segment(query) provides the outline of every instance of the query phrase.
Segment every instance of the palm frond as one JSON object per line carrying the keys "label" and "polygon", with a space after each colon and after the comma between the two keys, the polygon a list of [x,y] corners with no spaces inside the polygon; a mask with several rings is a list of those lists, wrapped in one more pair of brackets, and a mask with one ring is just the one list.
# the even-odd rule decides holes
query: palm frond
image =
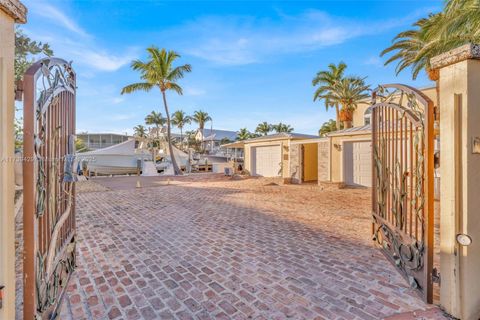
{"label": "palm frond", "polygon": [[151,90],[154,86],[153,84],[149,83],[135,83],[126,86],[121,90],[121,94],[131,93],[137,91],[145,91],[147,92]]}

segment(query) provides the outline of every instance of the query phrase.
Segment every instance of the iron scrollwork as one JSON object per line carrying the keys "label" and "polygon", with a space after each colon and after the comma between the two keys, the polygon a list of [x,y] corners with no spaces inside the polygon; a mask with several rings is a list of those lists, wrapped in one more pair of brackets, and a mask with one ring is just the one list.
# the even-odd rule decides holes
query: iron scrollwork
{"label": "iron scrollwork", "polygon": [[[377,87],[372,97],[372,116],[375,112],[373,154],[374,184],[373,194],[375,201],[373,208],[373,215],[374,229],[373,240],[379,244],[387,255],[404,274],[413,288],[424,290],[424,281],[420,281],[417,277],[424,270],[426,255],[425,236],[426,174],[426,157],[425,153],[427,120],[426,115],[426,110],[430,105],[428,99],[416,90],[407,86],[397,85],[387,85]],[[404,161],[397,153],[391,154],[388,148],[396,148],[397,143],[404,144],[406,140],[410,141],[409,159],[412,159],[409,166]],[[416,219],[419,229],[419,234],[412,235],[411,219]],[[410,211],[410,231],[408,231],[407,216]],[[407,132],[405,122],[412,128]]]}
{"label": "iron scrollwork", "polygon": [[[43,250],[37,250],[35,259],[36,319],[44,319],[46,314],[58,301],[60,290],[65,287],[71,274],[75,268],[75,239],[74,230],[70,230],[70,236],[62,239],[61,231],[67,221],[74,213],[74,203],[73,184],[75,180],[71,176],[65,177],[65,168],[61,165],[61,161],[67,161],[71,165],[74,150],[72,150],[72,135],[66,137],[65,123],[60,120],[56,123],[51,120],[50,113],[54,107],[65,108],[70,105],[66,102],[62,106],[61,94],[67,93],[74,97],[76,89],[75,84],[75,74],[70,63],[55,58],[41,60],[41,66],[35,78],[35,88],[39,87],[34,107],[35,113],[34,146],[34,153],[36,162],[35,173],[36,198],[35,203],[35,215],[37,219],[49,219],[49,242]],[[56,314],[50,314],[48,318],[55,318]],[[64,149],[59,149],[61,144]],[[66,140],[68,146],[64,146]],[[62,154],[66,151],[70,154]]]}

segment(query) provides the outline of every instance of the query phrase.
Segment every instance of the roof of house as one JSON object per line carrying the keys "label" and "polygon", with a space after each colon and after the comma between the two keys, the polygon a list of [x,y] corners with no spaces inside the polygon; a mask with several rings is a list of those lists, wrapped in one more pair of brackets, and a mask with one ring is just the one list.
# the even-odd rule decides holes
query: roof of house
{"label": "roof of house", "polygon": [[363,126],[358,126],[340,130],[331,132],[326,136],[333,137],[331,136],[351,135],[359,134],[370,133],[371,131],[371,126],[372,125],[368,124]]}
{"label": "roof of house", "polygon": [[203,129],[202,132],[203,140],[205,141],[214,140],[219,141],[225,139],[227,139],[231,141],[235,141],[237,137],[237,132],[233,131],[221,130],[213,129]]}
{"label": "roof of house", "polygon": [[85,132],[81,132],[76,134],[78,136],[83,136],[92,135],[90,136],[97,135],[105,135],[122,136],[129,137],[128,135],[119,133],[105,133],[107,132],[101,133],[93,133]]}
{"label": "roof of house", "polygon": [[277,134],[272,134],[249,139],[241,141],[237,141],[232,143],[223,145],[222,148],[242,148],[245,144],[258,142],[265,141],[269,141],[284,140],[288,139],[290,140],[311,139],[315,139],[320,138],[315,135],[311,135],[295,133],[275,133]]}
{"label": "roof of house", "polygon": [[301,139],[318,138],[318,136],[317,135],[313,135],[294,133],[288,133],[282,132],[284,133],[277,133],[258,137],[245,140],[244,142],[248,143],[253,142],[262,141],[275,140],[296,139]]}

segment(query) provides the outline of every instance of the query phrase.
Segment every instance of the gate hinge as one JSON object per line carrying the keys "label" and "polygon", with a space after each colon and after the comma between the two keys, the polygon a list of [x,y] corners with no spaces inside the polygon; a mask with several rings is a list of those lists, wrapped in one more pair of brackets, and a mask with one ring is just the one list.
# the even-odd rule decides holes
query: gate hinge
{"label": "gate hinge", "polygon": [[3,303],[2,304],[3,300],[3,293],[4,285],[0,285],[0,309],[2,309]]}
{"label": "gate hinge", "polygon": [[441,277],[440,273],[439,273],[437,268],[433,268],[431,276],[432,277],[432,281],[433,283],[437,283],[440,284],[441,282]]}

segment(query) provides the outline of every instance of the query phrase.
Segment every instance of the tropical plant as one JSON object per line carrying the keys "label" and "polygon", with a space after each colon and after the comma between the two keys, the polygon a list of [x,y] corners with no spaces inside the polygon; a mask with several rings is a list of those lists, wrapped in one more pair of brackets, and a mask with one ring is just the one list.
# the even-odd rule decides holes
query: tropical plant
{"label": "tropical plant", "polygon": [[211,121],[212,121],[212,119],[207,112],[206,112],[199,110],[200,111],[195,111],[193,117],[192,115],[192,120],[196,123],[198,124],[200,130],[203,130],[206,122]]}
{"label": "tropical plant", "polygon": [[221,145],[227,144],[232,142],[231,140],[225,137],[221,139],[220,144]]}
{"label": "tropical plant", "polygon": [[161,112],[157,112],[153,111],[145,117],[145,123],[148,125],[154,125],[156,129],[156,137],[157,141],[155,142],[159,143],[160,134],[160,130],[166,123],[166,119],[162,116]]}
{"label": "tropical plant", "polygon": [[[23,80],[23,77],[27,69],[35,62],[33,57],[37,55],[52,56],[53,52],[49,45],[50,44],[34,41],[27,37],[19,27],[16,27],[15,32],[15,52],[14,65],[15,85],[16,99],[21,99],[21,91],[17,91],[18,81]],[[15,118],[14,122],[15,138],[15,150],[21,149],[23,145],[23,118]]]}
{"label": "tropical plant", "polygon": [[294,131],[294,128],[289,125],[285,124],[284,125],[281,121],[280,123],[273,125],[272,126],[272,130],[276,132],[277,133],[290,133]]}
{"label": "tropical plant", "polygon": [[140,137],[142,138],[146,137],[146,132],[147,130],[145,126],[141,125],[138,125],[133,128],[134,130],[134,134],[136,137]]}
{"label": "tropical plant", "polygon": [[148,56],[148,61],[134,60],[131,65],[132,69],[140,72],[140,77],[142,82],[130,84],[122,89],[122,94],[138,91],[149,91],[154,88],[158,88],[162,95],[167,122],[167,136],[170,156],[175,175],[178,175],[182,173],[176,162],[173,150],[171,135],[171,120],[166,96],[166,92],[171,90],[182,96],[183,90],[177,81],[183,78],[184,74],[191,71],[191,66],[188,64],[177,66],[172,65],[181,56],[174,51],[169,51],[152,46],[147,48]]}
{"label": "tropical plant", "polygon": [[326,122],[324,122],[319,130],[319,136],[321,137],[325,137],[328,133],[333,132],[337,130],[336,121],[332,119],[331,119]]}
{"label": "tropical plant", "polygon": [[381,56],[392,53],[393,55],[385,61],[385,65],[397,61],[396,74],[407,68],[411,68],[414,80],[422,70],[426,70],[431,80],[438,81],[438,70],[432,70],[430,63],[430,58],[467,43],[476,43],[480,42],[480,1],[476,0],[450,0],[445,3],[443,11],[435,14],[431,14],[426,18],[420,19],[413,24],[413,29],[401,32],[393,40],[393,44],[389,47],[382,51]]}
{"label": "tropical plant", "polygon": [[15,30],[15,59],[14,64],[15,76],[15,80],[22,80],[23,76],[26,71],[34,61],[33,56],[40,54],[47,56],[52,56],[53,52],[49,45],[50,44],[35,41],[31,40],[28,36],[25,35],[21,29],[17,27]]}
{"label": "tropical plant", "polygon": [[265,122],[259,123],[254,131],[260,135],[264,135],[264,136],[268,135],[268,133],[272,131],[272,125],[264,121]]}
{"label": "tropical plant", "polygon": [[331,102],[341,106],[340,115],[340,120],[344,122],[344,127],[347,128],[351,127],[351,123],[353,115],[353,111],[356,109],[358,104],[369,97],[369,86],[365,82],[365,78],[353,77],[349,77],[339,80],[334,86],[334,90],[325,97]]}
{"label": "tropical plant", "polygon": [[82,139],[78,138],[76,138],[75,141],[75,149],[77,153],[80,153],[89,151],[85,143]]}
{"label": "tropical plant", "polygon": [[237,140],[240,141],[246,140],[251,138],[251,134],[248,130],[247,128],[241,128],[237,133]]}
{"label": "tropical plant", "polygon": [[181,110],[178,110],[172,114],[172,124],[180,129],[180,133],[181,143],[183,146],[183,129],[186,124],[190,124],[192,120],[190,116],[188,116],[185,112]]}
{"label": "tropical plant", "polygon": [[196,136],[197,131],[193,130],[190,130],[185,132],[186,137],[187,141],[187,148],[191,148],[189,147],[192,146],[198,151],[200,150],[200,144],[197,140],[195,136]]}
{"label": "tropical plant", "polygon": [[19,151],[22,149],[23,145],[23,119],[21,118],[15,118],[14,121],[14,126],[15,146],[15,151]]}
{"label": "tropical plant", "polygon": [[323,71],[319,71],[315,77],[312,81],[312,86],[318,86],[314,94],[313,101],[320,100],[324,100],[325,106],[327,110],[332,107],[335,108],[336,114],[336,119],[337,129],[340,129],[340,115],[339,104],[334,101],[330,101],[329,97],[335,89],[334,88],[337,83],[344,77],[344,73],[347,66],[344,62],[341,62],[336,65],[332,63],[328,65],[328,70]]}

